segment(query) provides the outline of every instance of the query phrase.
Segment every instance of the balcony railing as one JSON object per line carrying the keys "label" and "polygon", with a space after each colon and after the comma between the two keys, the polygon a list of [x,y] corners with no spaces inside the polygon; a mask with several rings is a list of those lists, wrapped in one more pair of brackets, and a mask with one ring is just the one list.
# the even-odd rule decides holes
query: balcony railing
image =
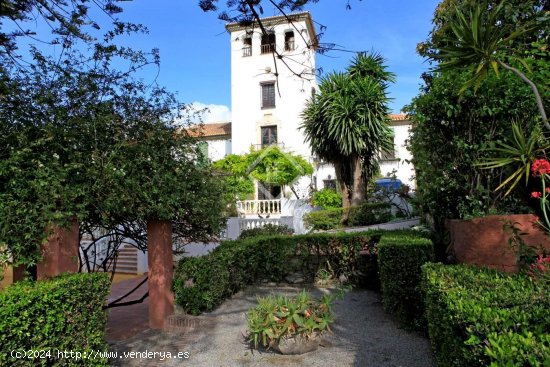
{"label": "balcony railing", "polygon": [[285,51],[293,51],[295,48],[295,42],[293,41],[286,41],[285,44]]}
{"label": "balcony railing", "polygon": [[267,44],[261,44],[261,54],[273,53],[275,50],[275,44],[273,43],[269,43]]}
{"label": "balcony railing", "polygon": [[266,214],[281,215],[281,202],[280,198],[275,200],[251,200],[237,201],[237,209],[240,213],[246,215],[255,214],[268,215]]}
{"label": "balcony railing", "polygon": [[264,226],[268,224],[275,225],[281,225],[281,219],[279,218],[275,218],[273,219],[240,219],[239,222],[239,229],[241,233],[244,230],[264,227]]}
{"label": "balcony railing", "polygon": [[252,56],[252,48],[251,46],[247,46],[242,48],[243,56],[244,57]]}

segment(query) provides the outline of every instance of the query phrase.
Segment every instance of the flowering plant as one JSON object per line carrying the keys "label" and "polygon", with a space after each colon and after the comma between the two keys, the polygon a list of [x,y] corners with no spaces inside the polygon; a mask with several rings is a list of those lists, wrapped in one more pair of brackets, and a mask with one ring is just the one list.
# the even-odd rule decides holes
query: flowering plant
{"label": "flowering plant", "polygon": [[530,267],[528,273],[529,276],[534,279],[539,280],[546,282],[550,282],[550,256],[546,256],[540,255],[536,260]]}
{"label": "flowering plant", "polygon": [[531,167],[531,172],[534,177],[540,177],[542,190],[540,191],[535,191],[531,193],[531,197],[535,198],[540,200],[540,204],[543,216],[544,223],[538,222],[547,232],[550,232],[550,223],[548,215],[548,212],[550,208],[550,203],[549,199],[550,191],[550,187],[549,183],[550,179],[550,162],[546,159],[536,159],[533,163]]}

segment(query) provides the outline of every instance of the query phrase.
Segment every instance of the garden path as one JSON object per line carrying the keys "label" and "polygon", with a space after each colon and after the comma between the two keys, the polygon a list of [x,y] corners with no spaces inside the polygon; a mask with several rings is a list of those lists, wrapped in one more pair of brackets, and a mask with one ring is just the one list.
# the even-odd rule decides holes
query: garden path
{"label": "garden path", "polygon": [[[396,321],[384,312],[377,292],[363,290],[355,290],[350,292],[341,300],[336,301],[334,307],[336,318],[332,328],[333,334],[327,336],[325,342],[317,351],[298,356],[283,356],[270,351],[252,351],[245,341],[243,336],[246,331],[245,312],[255,304],[257,295],[276,293],[294,294],[300,291],[299,287],[284,285],[267,285],[253,286],[234,295],[214,311],[199,317],[181,315],[174,319],[186,327],[174,327],[172,332],[163,332],[146,329],[147,312],[140,309],[130,310],[134,317],[143,316],[140,322],[145,326],[143,331],[134,332],[134,336],[123,340],[115,340],[114,325],[123,326],[116,318],[110,317],[108,338],[110,342],[110,352],[118,352],[118,358],[110,361],[113,366],[173,366],[186,364],[196,366],[327,366],[425,367],[435,366],[428,339],[419,334],[400,329]],[[170,352],[173,356],[181,351],[183,357],[162,360],[162,356],[157,354],[156,358],[124,358],[123,352],[150,352],[149,356],[141,355],[141,357],[152,357],[151,352]],[[314,288],[310,290],[317,296],[330,290]],[[188,353],[188,359],[183,358],[184,352]]]}

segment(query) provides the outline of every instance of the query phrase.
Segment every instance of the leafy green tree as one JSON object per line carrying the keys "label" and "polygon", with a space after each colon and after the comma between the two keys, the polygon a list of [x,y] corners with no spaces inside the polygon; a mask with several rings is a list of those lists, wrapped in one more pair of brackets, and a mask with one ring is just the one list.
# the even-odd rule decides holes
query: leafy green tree
{"label": "leafy green tree", "polygon": [[528,64],[518,54],[523,48],[514,46],[514,41],[523,35],[531,33],[543,39],[548,36],[550,24],[550,17],[539,8],[540,18],[511,22],[502,21],[506,13],[506,0],[494,5],[486,1],[455,7],[454,12],[455,19],[449,23],[450,31],[441,36],[441,40],[444,44],[437,51],[427,55],[440,62],[438,66],[438,70],[454,70],[466,67],[473,67],[475,71],[473,77],[465,83],[461,91],[470,86],[478,87],[489,71],[493,70],[498,76],[501,67],[514,73],[530,86],[534,95],[541,118],[547,129],[550,130],[541,94],[536,84],[517,66],[513,66],[511,62],[522,64],[526,70],[530,71]]}
{"label": "leafy green tree", "polygon": [[242,156],[234,154],[230,154],[220,160],[213,162],[212,167],[221,171],[224,177],[228,191],[227,194],[231,201],[232,200],[238,199],[242,200],[254,193],[254,183],[250,176],[246,175],[246,170],[248,166],[248,160]]}
{"label": "leafy green tree", "polygon": [[243,155],[229,155],[213,163],[213,167],[222,170],[227,174],[226,179],[227,186],[232,191],[230,194],[232,198],[239,198],[241,199],[254,192],[254,180],[270,185],[283,186],[288,186],[298,199],[298,195],[293,186],[293,185],[299,178],[313,173],[313,166],[300,156],[281,151],[277,146],[270,146],[259,150],[252,150],[248,153]]}
{"label": "leafy green tree", "polygon": [[297,198],[300,198],[292,185],[301,177],[313,174],[314,169],[312,165],[300,156],[281,151],[277,146],[271,146],[255,151],[251,151],[246,158],[248,165],[246,172],[252,177],[260,182],[270,185],[280,186],[283,187],[288,186]]}
{"label": "leafy green tree", "polygon": [[319,93],[309,101],[303,113],[303,123],[301,127],[305,133],[306,140],[311,146],[314,153],[323,160],[334,164],[342,194],[344,207],[360,205],[365,199],[365,182],[379,171],[378,161],[381,151],[393,149],[392,132],[388,124],[388,106],[387,87],[389,83],[394,81],[394,75],[386,70],[383,58],[379,55],[372,53],[367,55],[357,54],[346,73],[331,73],[322,79],[319,88]]}
{"label": "leafy green tree", "polygon": [[[197,140],[182,132],[176,124],[185,108],[172,95],[159,87],[153,87],[133,77],[133,71],[157,61],[157,56],[117,46],[111,42],[117,32],[107,36],[104,42],[95,44],[90,55],[66,46],[61,58],[48,57],[32,49],[33,63],[24,70],[8,62],[0,71],[1,88],[0,120],[0,246],[12,264],[34,265],[40,258],[40,244],[45,241],[53,225],[63,226],[75,216],[81,223],[81,229],[91,235],[99,228],[133,239],[140,250],[146,250],[145,223],[147,219],[172,220],[176,239],[183,241],[207,241],[218,234],[224,222],[223,213],[225,208],[223,183],[212,170],[199,164],[199,149]],[[125,63],[128,69],[116,69],[113,63]],[[0,55],[4,61],[8,55]]]}

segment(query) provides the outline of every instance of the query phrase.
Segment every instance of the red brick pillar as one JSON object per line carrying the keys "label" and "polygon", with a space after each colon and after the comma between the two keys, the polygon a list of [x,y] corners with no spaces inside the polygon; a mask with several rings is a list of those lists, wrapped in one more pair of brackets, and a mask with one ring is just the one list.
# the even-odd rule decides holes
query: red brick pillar
{"label": "red brick pillar", "polygon": [[55,226],[46,244],[42,248],[43,260],[37,264],[37,279],[39,280],[53,277],[64,272],[78,273],[79,245],[79,228],[77,219],[73,219],[69,224],[68,228],[62,228]]}
{"label": "red brick pillar", "polygon": [[163,329],[166,317],[174,313],[174,296],[171,290],[173,275],[172,229],[171,221],[147,220],[148,254],[148,270],[149,306],[149,327],[153,329]]}

